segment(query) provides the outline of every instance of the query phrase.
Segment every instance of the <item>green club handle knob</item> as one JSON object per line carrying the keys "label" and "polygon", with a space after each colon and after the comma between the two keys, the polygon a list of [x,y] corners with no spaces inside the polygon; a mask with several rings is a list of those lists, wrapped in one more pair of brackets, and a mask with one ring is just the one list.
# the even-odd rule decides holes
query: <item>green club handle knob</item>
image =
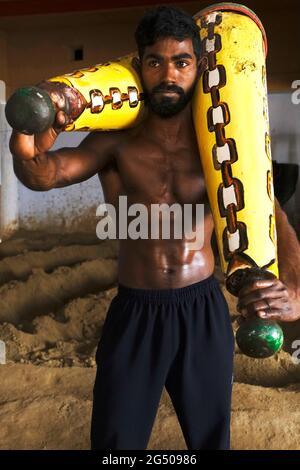
{"label": "green club handle knob", "polygon": [[40,133],[52,127],[55,120],[56,109],[48,93],[44,90],[35,86],[19,88],[8,100],[5,109],[6,118],[10,126],[14,129],[22,133],[30,135]]}
{"label": "green club handle knob", "polygon": [[282,346],[284,338],[283,332],[280,326],[274,320],[265,320],[256,316],[245,321],[238,329],[236,333],[236,341],[241,351],[247,356],[255,358],[266,358],[271,356],[280,350]]}
{"label": "green club handle knob", "polygon": [[[244,321],[238,329],[236,333],[236,341],[242,353],[250,357],[257,358],[266,358],[271,356],[280,350],[283,344],[284,338],[283,332],[281,328],[275,321],[271,320],[263,319],[257,316],[255,316]],[[234,272],[226,281],[226,287],[231,294],[238,296],[240,290],[248,284],[254,282],[261,280],[274,279],[274,274],[262,268],[256,267],[241,269]]]}

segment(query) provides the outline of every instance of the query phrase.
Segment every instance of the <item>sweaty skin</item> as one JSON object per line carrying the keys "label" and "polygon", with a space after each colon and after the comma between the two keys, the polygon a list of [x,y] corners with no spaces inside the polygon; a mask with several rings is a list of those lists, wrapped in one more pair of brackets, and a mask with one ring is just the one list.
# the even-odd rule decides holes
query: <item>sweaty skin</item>
{"label": "sweaty skin", "polygon": [[[144,203],[150,209],[150,204],[192,204],[205,203],[204,236],[205,243],[202,249],[191,251],[189,247],[189,241],[184,238],[180,239],[154,239],[120,240],[119,265],[119,280],[122,284],[133,287],[146,288],[172,288],[185,286],[206,278],[214,272],[214,257],[210,242],[213,229],[213,222],[207,198],[201,166],[191,116],[180,133],[183,137],[174,145],[169,146],[157,139],[155,132],[149,132],[148,122],[143,123],[136,131],[127,132],[114,150],[114,160],[105,171],[99,173],[106,201],[112,203],[117,203],[116,195],[127,195],[128,206],[135,203]],[[171,235],[174,228],[171,224]]]}
{"label": "sweaty skin", "polygon": [[[187,286],[207,278],[214,272],[214,255],[211,244],[214,225],[208,201],[192,118],[191,103],[172,117],[164,118],[149,109],[146,120],[133,129],[110,132],[91,132],[77,148],[65,148],[54,151],[49,151],[68,119],[60,109],[58,98],[56,126],[39,135],[27,136],[14,131],[10,143],[14,164],[14,171],[23,184],[33,190],[42,191],[65,186],[83,181],[97,173],[102,185],[106,202],[114,205],[118,210],[118,197],[126,194],[128,207],[133,203],[152,204],[205,204],[205,217],[199,230],[204,229],[204,245],[199,249],[190,251],[187,239],[156,240],[130,239],[120,240],[118,279],[122,285],[137,288],[175,288]],[[172,38],[164,38],[147,47],[139,67],[144,87],[148,92],[160,85],[164,87],[179,87],[186,93],[201,74],[201,62],[196,60],[191,39],[186,39],[180,42]],[[267,285],[252,284],[239,295],[239,308],[244,316],[263,313],[274,316],[274,311],[268,307],[265,298],[270,306],[276,308],[277,320],[292,321],[300,317],[299,299],[294,303],[290,303],[288,288],[279,279]],[[155,98],[158,102],[167,96],[176,103],[178,93],[155,93]],[[291,241],[295,251],[300,253],[296,235],[292,234]],[[289,225],[287,221],[280,226],[283,231]],[[282,212],[277,203],[278,215]],[[281,249],[282,256],[287,254]]]}

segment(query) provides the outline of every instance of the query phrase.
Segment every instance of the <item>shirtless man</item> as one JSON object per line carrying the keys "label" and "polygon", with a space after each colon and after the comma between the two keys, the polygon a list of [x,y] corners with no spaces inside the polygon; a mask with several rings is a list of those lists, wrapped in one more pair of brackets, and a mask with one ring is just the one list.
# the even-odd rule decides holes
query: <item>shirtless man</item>
{"label": "shirtless man", "polygon": [[[189,15],[173,7],[160,7],[147,13],[140,22],[135,34],[140,58],[139,66],[148,108],[147,118],[134,129],[119,131],[90,133],[77,148],[64,148],[54,151],[50,150],[68,118],[61,110],[57,112],[55,127],[39,135],[29,136],[13,132],[10,145],[16,175],[24,185],[33,190],[44,191],[79,183],[98,173],[107,202],[118,206],[118,195],[127,195],[128,204],[143,203],[150,208],[151,204],[205,204],[204,221],[204,245],[199,250],[190,250],[186,239],[120,239],[118,278],[118,293],[109,307],[97,353],[97,374],[95,382],[91,437],[93,449],[146,449],[164,384],[170,395],[189,449],[229,449],[232,370],[234,339],[227,303],[214,276],[214,255],[210,242],[214,227],[207,196],[193,124],[190,100],[201,71],[199,30]],[[300,260],[298,240],[277,203],[277,225],[279,233],[289,237],[289,250],[294,253],[293,260],[289,260],[283,245],[279,239],[279,254],[284,279],[252,284],[239,293],[239,309],[244,316],[257,314],[283,321],[293,321],[300,317],[300,308],[296,309],[300,274],[294,264],[296,256]]]}

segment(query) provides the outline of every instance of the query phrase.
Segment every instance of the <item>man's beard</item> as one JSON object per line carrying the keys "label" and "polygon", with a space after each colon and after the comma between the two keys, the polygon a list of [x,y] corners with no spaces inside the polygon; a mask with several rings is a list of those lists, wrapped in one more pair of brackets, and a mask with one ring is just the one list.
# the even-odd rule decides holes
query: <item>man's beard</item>
{"label": "man's beard", "polygon": [[[159,116],[163,118],[169,118],[175,115],[184,109],[189,102],[192,98],[198,81],[198,77],[197,77],[191,87],[185,92],[182,88],[175,85],[169,85],[161,84],[153,88],[151,92],[147,91],[144,85],[144,95],[145,105],[153,112]],[[178,93],[178,98],[175,96],[163,96],[162,94],[159,99],[159,91],[168,91]]]}

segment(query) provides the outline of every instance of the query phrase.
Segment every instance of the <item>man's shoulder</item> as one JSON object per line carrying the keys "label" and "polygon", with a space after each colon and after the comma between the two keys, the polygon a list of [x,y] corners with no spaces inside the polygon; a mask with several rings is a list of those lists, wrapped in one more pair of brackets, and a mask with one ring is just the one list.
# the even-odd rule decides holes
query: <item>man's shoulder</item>
{"label": "man's shoulder", "polygon": [[90,141],[99,142],[100,142],[104,141],[113,143],[125,138],[130,135],[130,129],[122,129],[118,130],[95,130],[90,132],[87,137]]}
{"label": "man's shoulder", "polygon": [[102,131],[98,130],[92,131],[83,139],[79,146],[83,150],[91,150],[97,153],[100,152],[112,149],[117,146],[122,142],[128,138],[129,132],[128,128],[123,130],[116,130]]}

